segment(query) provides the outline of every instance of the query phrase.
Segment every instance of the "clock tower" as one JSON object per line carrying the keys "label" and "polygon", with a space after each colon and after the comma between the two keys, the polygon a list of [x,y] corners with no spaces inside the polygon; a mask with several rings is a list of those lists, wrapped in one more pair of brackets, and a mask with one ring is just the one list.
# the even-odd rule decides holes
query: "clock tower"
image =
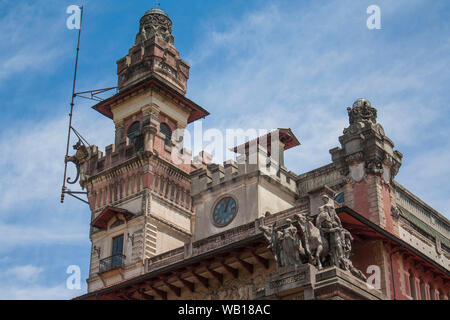
{"label": "clock tower", "polygon": [[151,257],[181,246],[192,239],[194,218],[190,184],[190,173],[204,166],[203,162],[195,165],[190,160],[191,156],[185,149],[180,153],[174,142],[181,143],[184,129],[188,124],[208,115],[207,111],[185,97],[190,67],[180,56],[174,45],[174,38],[172,34],[172,22],[167,13],[157,7],[144,13],[135,42],[126,56],[117,61],[118,93],[94,106],[95,110],[112,120],[116,127],[114,144],[107,146],[104,154],[95,146],[90,147],[89,158],[81,165],[84,175],[81,185],[87,189],[90,208],[92,212],[90,236],[92,244],[88,290],[91,292],[137,276],[144,273],[144,261]]}
{"label": "clock tower", "polygon": [[223,165],[211,164],[196,170],[191,175],[191,193],[195,210],[195,217],[194,240],[200,240],[219,233],[253,222],[257,219],[269,216],[274,213],[292,208],[298,200],[296,183],[295,179],[296,175],[285,168],[283,162],[285,150],[301,145],[290,129],[281,128],[232,149],[238,154],[237,161],[226,161]]}

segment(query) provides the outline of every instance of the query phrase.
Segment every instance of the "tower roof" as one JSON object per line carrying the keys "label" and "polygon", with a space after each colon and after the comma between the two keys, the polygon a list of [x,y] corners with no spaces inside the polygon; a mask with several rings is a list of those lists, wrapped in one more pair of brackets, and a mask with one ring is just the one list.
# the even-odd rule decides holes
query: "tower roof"
{"label": "tower roof", "polygon": [[151,87],[160,90],[170,97],[176,100],[181,105],[189,109],[190,111],[190,115],[188,119],[188,124],[209,115],[209,112],[204,109],[159,79],[154,76],[150,76],[150,77],[118,93],[113,96],[106,99],[93,106],[92,108],[109,118],[114,119],[113,114],[111,109],[112,105],[118,101],[129,98],[141,90],[146,90]]}
{"label": "tower roof", "polygon": [[299,141],[291,130],[290,128],[279,128],[262,136],[235,147],[230,150],[234,151],[235,153],[239,153],[243,150],[248,150],[250,143],[254,142],[261,143],[269,148],[271,147],[271,138],[272,134],[278,134],[278,139],[284,144],[283,149],[286,150],[300,145]]}
{"label": "tower roof", "polygon": [[163,10],[159,8],[153,8],[149,10],[143,15],[146,16],[144,15],[157,14],[161,14],[169,18],[170,19],[167,13]]}
{"label": "tower roof", "polygon": [[159,8],[152,8],[145,13],[140,20],[140,30],[136,38],[136,44],[140,43],[140,42],[155,36],[159,36],[172,45],[174,44],[174,41],[172,33],[172,22],[170,18],[167,13],[163,10]]}

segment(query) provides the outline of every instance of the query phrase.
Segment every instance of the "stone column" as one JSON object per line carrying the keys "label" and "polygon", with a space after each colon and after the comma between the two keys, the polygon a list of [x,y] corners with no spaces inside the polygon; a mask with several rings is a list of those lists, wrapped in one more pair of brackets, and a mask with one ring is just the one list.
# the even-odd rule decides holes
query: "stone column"
{"label": "stone column", "polygon": [[116,150],[118,149],[119,145],[123,138],[124,136],[124,132],[123,134],[124,128],[124,124],[123,120],[119,120],[114,122],[115,124],[115,142]]}
{"label": "stone column", "polygon": [[158,120],[159,111],[156,106],[147,105],[142,108],[143,118],[143,123],[142,121],[144,136],[144,152],[153,152],[154,137],[157,132]]}

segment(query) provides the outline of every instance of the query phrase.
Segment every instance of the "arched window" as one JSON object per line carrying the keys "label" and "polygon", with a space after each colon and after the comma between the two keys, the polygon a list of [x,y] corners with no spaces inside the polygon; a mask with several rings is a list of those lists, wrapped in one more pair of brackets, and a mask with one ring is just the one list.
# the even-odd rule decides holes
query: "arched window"
{"label": "arched window", "polygon": [[119,219],[118,219],[112,223],[109,228],[111,229],[121,225],[125,223],[123,220]]}
{"label": "arched window", "polygon": [[140,123],[138,122],[134,122],[129,128],[127,134],[127,136],[130,142],[130,144],[132,144],[134,143],[135,135],[138,131],[139,132],[140,127]]}
{"label": "arched window", "polygon": [[165,139],[164,141],[165,145],[169,145],[170,147],[171,142],[172,132],[168,125],[164,123],[161,123],[160,126],[160,132],[165,135]]}

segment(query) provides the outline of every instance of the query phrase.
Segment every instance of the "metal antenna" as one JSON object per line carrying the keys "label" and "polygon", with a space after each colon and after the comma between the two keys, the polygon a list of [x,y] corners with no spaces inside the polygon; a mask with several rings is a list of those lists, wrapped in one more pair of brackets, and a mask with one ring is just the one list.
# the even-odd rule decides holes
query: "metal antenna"
{"label": "metal antenna", "polygon": [[154,7],[157,8],[160,6],[160,2],[157,0],[155,0],[155,2]]}
{"label": "metal antenna", "polygon": [[[64,202],[65,193],[89,205],[89,203],[75,195],[83,194],[87,196],[87,192],[81,191],[72,191],[66,187],[66,183],[71,184],[75,184],[78,180],[80,176],[80,169],[77,163],[77,177],[73,180],[67,177],[67,168],[68,162],[74,162],[69,159],[74,157],[68,157],[71,135],[72,131],[78,139],[77,145],[81,145],[85,148],[90,145],[87,141],[72,125],[74,106],[74,101],[76,97],[97,101],[104,101],[99,95],[118,88],[116,87],[112,87],[108,88],[91,90],[79,92],[75,92],[77,75],[78,62],[80,47],[81,30],[83,14],[83,6],[80,6],[81,14],[80,19],[80,23],[76,53],[76,58],[71,101],[70,105],[69,122],[66,150],[65,162],[64,177],[61,195],[61,203]],[[87,93],[91,96],[86,96]]]}
{"label": "metal antenna", "polygon": [[[83,11],[83,6],[80,6],[81,11],[80,22],[80,26],[78,34],[78,39],[76,53],[76,58],[74,75],[72,95],[70,106],[69,121],[68,135],[67,139],[66,154],[66,158],[67,158],[69,151],[70,140],[72,128],[72,119],[75,95],[76,80],[77,74],[78,61],[79,53],[79,49],[81,34],[82,25]],[[65,202],[64,201],[64,195],[66,192],[66,186],[67,166],[67,162],[65,162],[64,177],[61,196],[61,203]]]}

